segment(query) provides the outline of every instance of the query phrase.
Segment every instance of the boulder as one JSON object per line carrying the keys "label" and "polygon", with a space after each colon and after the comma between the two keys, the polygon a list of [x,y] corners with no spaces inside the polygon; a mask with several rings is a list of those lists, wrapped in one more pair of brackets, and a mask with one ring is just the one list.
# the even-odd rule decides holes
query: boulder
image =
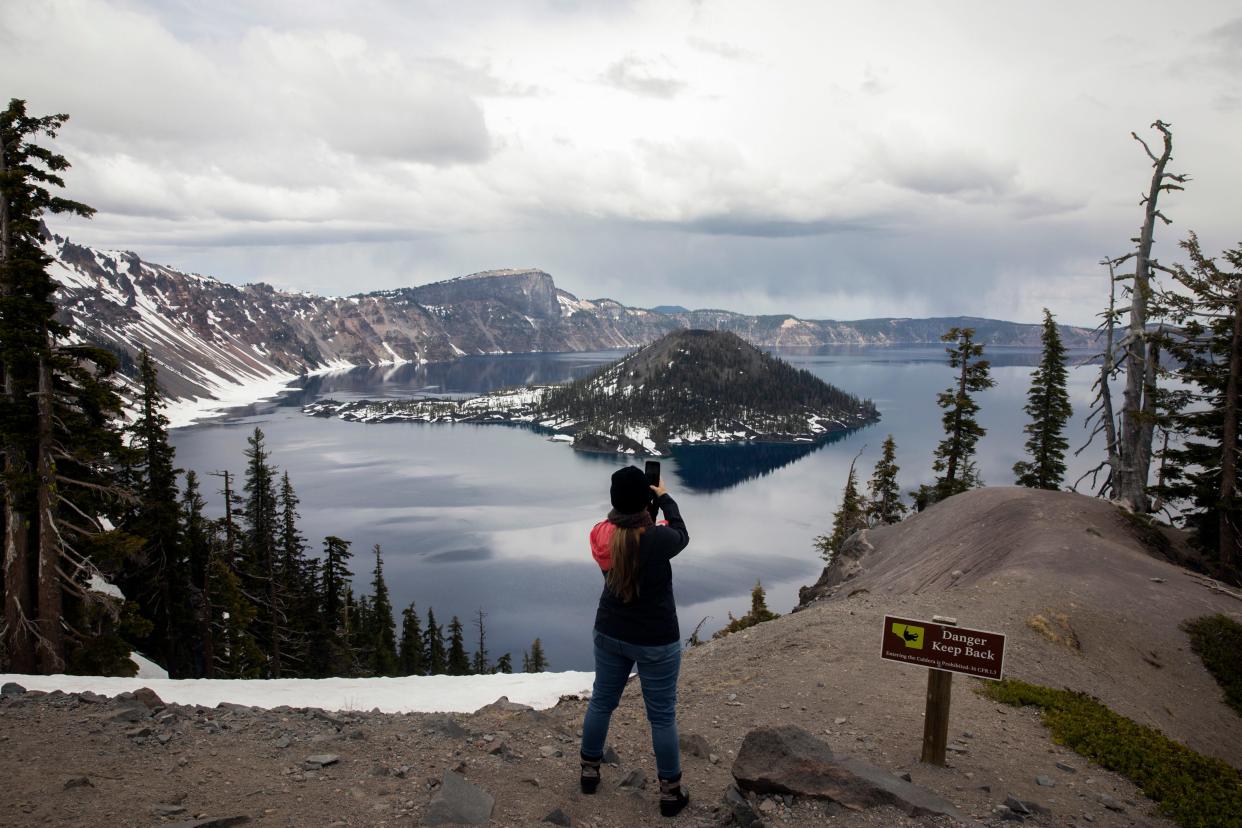
{"label": "boulder", "polygon": [[554,825],[568,827],[572,825],[571,820],[560,808],[556,808],[543,818],[542,822],[550,823]]}
{"label": "boulder", "polygon": [[863,567],[859,561],[875,549],[869,541],[869,529],[860,529],[849,536],[822,572],[820,577],[814,585],[800,588],[798,609],[802,609],[814,602],[831,594],[837,587],[861,574]]}
{"label": "boulder", "polygon": [[471,734],[452,717],[446,714],[435,714],[429,716],[424,720],[423,725],[425,730],[456,739],[466,739]]}
{"label": "boulder", "polygon": [[476,710],[475,714],[517,712],[529,711],[535,709],[531,706],[512,702],[506,696],[502,696],[495,701]]}
{"label": "boulder", "polygon": [[166,706],[160,697],[150,688],[144,687],[133,692],[134,699],[144,705],[148,710],[152,710]]}
{"label": "boulder", "polygon": [[5,682],[0,688],[0,696],[13,696],[25,694],[26,690],[23,686],[14,682]]}
{"label": "boulder", "polygon": [[495,802],[494,797],[481,788],[469,782],[462,776],[452,771],[445,771],[441,784],[432,798],[422,817],[422,825],[469,824],[487,824],[491,817]]}
{"label": "boulder", "polygon": [[740,788],[761,794],[776,793],[828,799],[855,810],[892,805],[912,816],[931,815],[947,815],[965,822],[965,817],[950,803],[929,791],[897,777],[888,771],[847,756],[835,756],[828,745],[800,727],[786,726],[756,728],[747,734],[731,771]]}

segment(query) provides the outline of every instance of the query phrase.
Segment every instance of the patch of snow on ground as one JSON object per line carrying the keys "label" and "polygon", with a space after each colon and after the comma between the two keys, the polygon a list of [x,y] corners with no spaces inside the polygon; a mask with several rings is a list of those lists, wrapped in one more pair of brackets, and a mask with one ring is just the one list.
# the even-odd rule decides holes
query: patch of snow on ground
{"label": "patch of snow on ground", "polygon": [[135,677],[136,679],[151,680],[163,680],[168,681],[169,677],[167,671],[154,662],[136,652],[131,652],[130,660],[138,666],[138,671]]}
{"label": "patch of snow on ground", "polygon": [[[264,680],[194,679],[176,680],[139,676],[134,678],[56,675],[47,676],[8,674],[0,676],[0,683],[15,682],[29,690],[75,692],[91,691],[108,697],[149,686],[164,702],[211,707],[223,702],[268,708],[284,705],[339,711],[351,710],[368,711],[377,708],[386,713],[423,712],[472,712],[506,695],[511,701],[541,709],[553,707],[562,695],[588,693],[593,683],[593,672],[568,671],[467,676],[418,676],[391,678],[268,679]],[[143,668],[143,662],[156,670],[160,668],[135,653],[131,656]]]}

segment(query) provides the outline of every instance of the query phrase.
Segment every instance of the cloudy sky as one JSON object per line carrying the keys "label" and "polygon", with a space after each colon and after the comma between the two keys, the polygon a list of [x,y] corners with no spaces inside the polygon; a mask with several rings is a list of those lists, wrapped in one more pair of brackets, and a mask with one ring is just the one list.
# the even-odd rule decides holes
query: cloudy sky
{"label": "cloudy sky", "polygon": [[421,283],[496,267],[540,267],[579,296],[830,318],[961,313],[1032,321],[1048,305],[1065,321],[1089,324],[1105,290],[1098,259],[1125,251],[1141,220],[1137,199],[1150,178],[1149,163],[1129,131],[1157,140],[1147,125],[1157,117],[1174,125],[1175,169],[1195,179],[1163,207],[1175,223],[1158,234],[1157,253],[1174,259],[1176,241],[1193,228],[1212,252],[1242,240],[1242,6],[1226,2],[919,3],[545,0],[353,0],[349,3],[269,0],[6,0],[0,7],[4,93],[27,99],[33,113],[69,112],[58,148],[71,159],[70,195],[98,208],[95,220],[54,225],[77,240],[223,278],[336,294]]}

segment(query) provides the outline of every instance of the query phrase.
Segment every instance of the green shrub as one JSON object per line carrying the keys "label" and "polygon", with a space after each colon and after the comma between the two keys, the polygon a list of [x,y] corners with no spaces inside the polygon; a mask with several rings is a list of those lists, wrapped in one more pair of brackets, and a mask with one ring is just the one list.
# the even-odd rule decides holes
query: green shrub
{"label": "green shrub", "polygon": [[1183,628],[1190,636],[1192,648],[1200,657],[1208,671],[1213,675],[1224,691],[1226,703],[1242,716],[1242,625],[1222,614],[1206,616],[1184,623]]}
{"label": "green shrub", "polygon": [[1119,715],[1086,694],[1047,688],[1012,680],[987,684],[980,691],[993,700],[1015,706],[1036,706],[1042,710],[1042,720],[1049,729],[1054,742],[1070,748],[1099,765],[1129,778],[1170,817],[1184,828],[1242,828],[1242,773],[1223,761],[1201,755],[1156,730]]}

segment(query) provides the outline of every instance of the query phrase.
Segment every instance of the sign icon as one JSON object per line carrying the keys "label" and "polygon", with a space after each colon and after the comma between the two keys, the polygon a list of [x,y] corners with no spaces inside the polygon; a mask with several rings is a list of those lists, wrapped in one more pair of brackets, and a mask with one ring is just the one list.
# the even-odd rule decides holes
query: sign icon
{"label": "sign icon", "polygon": [[904,644],[907,649],[922,649],[924,640],[924,627],[912,625],[895,623],[892,626],[892,631]]}

